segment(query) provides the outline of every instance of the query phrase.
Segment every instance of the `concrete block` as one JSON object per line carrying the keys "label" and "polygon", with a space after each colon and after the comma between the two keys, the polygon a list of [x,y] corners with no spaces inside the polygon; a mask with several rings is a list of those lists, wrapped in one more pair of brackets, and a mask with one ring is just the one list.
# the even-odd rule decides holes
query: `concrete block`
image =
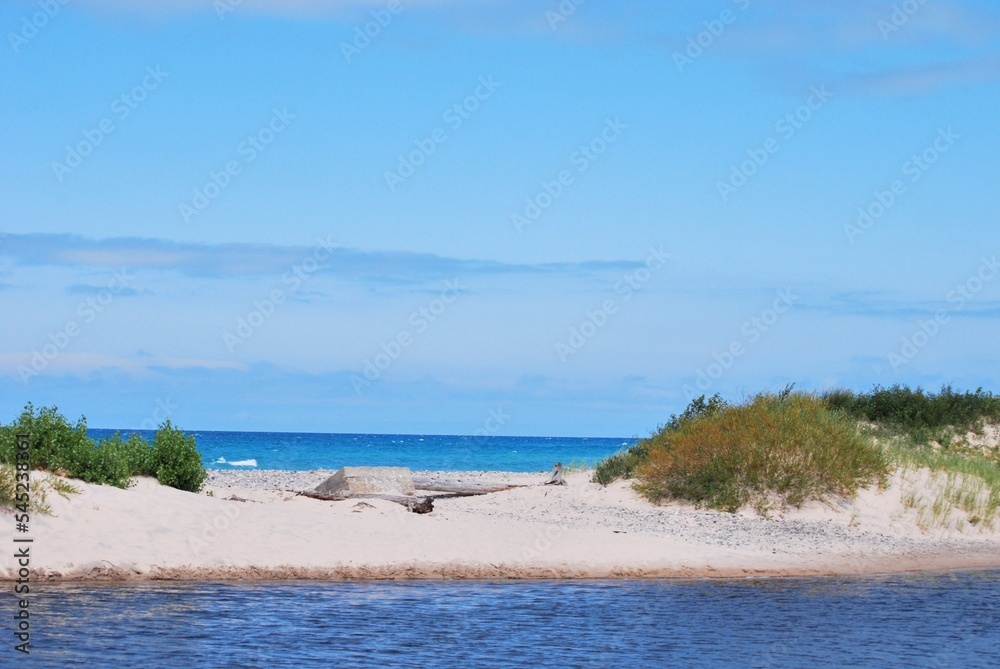
{"label": "concrete block", "polygon": [[415,490],[410,469],[403,467],[344,467],[336,472],[325,481],[315,488],[316,493],[335,495],[372,494],[407,495],[413,495]]}

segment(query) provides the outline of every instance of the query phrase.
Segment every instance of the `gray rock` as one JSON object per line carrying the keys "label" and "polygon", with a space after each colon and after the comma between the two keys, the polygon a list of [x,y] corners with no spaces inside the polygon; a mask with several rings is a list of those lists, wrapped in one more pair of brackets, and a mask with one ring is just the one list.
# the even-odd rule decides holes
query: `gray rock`
{"label": "gray rock", "polygon": [[315,491],[322,494],[337,495],[371,494],[413,495],[415,490],[410,468],[400,467],[344,467],[336,472],[322,483],[316,487]]}

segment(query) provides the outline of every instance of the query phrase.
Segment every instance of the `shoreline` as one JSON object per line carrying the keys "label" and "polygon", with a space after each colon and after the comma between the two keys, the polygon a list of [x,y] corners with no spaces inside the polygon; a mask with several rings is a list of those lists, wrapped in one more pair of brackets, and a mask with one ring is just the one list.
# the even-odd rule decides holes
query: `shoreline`
{"label": "shoreline", "polygon": [[[862,490],[856,499],[811,503],[761,519],[755,512],[721,513],[678,503],[654,505],[640,498],[625,481],[604,488],[589,482],[590,472],[569,472],[566,486],[541,486],[545,473],[471,472],[423,472],[419,475],[496,481],[521,487],[476,497],[436,499],[432,514],[410,514],[401,505],[379,499],[324,501],[297,496],[293,491],[313,487],[333,472],[268,470],[246,471],[210,470],[205,489],[214,495],[186,493],[141,477],[129,490],[73,482],[82,492],[67,499],[50,493],[53,516],[32,515],[32,579],[33,583],[339,580],[467,580],[724,579],[841,576],[1000,568],[1000,533],[995,529],[921,529],[916,510],[903,503],[903,491],[922,484],[920,477],[896,475],[887,490]],[[14,580],[17,570],[12,556],[0,558],[0,580]]]}
{"label": "shoreline", "polygon": [[[335,568],[323,569],[290,567],[264,568],[249,567],[226,570],[208,568],[155,570],[143,575],[113,567],[96,573],[61,576],[48,575],[32,579],[34,584],[59,585],[101,584],[110,586],[132,584],[339,582],[392,582],[469,581],[496,582],[669,580],[674,581],[700,581],[771,580],[933,574],[1000,571],[1000,561],[985,552],[977,558],[968,556],[957,562],[943,556],[931,563],[916,564],[916,559],[892,558],[889,562],[866,565],[861,567],[844,565],[823,567],[786,569],[690,567],[656,569],[647,571],[615,570],[608,572],[596,572],[586,568],[555,571],[544,568],[528,569],[519,566],[469,569],[453,565],[414,565],[396,568],[376,569],[365,567],[350,569]],[[0,582],[14,582],[14,577],[2,577]]]}

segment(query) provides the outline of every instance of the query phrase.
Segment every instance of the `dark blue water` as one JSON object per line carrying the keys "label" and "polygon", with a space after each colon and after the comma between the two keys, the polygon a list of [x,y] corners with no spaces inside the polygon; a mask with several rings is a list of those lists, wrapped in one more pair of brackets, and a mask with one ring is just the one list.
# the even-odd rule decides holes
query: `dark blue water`
{"label": "dark blue water", "polygon": [[[32,654],[15,665],[11,646],[0,649],[0,665],[35,667],[361,667],[881,667],[1000,667],[1000,572],[956,572],[905,576],[733,581],[442,582],[257,583],[41,586],[32,598]],[[13,596],[5,591],[0,602],[10,612]]]}
{"label": "dark blue water", "polygon": [[[235,432],[192,432],[207,468],[246,469],[251,468],[292,470],[337,469],[343,466],[402,466],[417,470],[459,471],[466,470],[496,470],[522,472],[549,470],[557,460],[566,465],[590,465],[632,444],[634,440],[611,438],[516,437],[444,436]],[[113,430],[91,429],[87,432],[96,439],[112,435]],[[136,432],[151,440],[155,432],[138,430]]]}

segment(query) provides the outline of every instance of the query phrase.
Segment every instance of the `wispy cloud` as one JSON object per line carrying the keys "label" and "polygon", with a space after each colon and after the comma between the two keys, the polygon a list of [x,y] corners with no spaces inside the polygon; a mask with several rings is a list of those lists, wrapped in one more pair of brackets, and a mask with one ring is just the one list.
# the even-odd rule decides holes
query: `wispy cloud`
{"label": "wispy cloud", "polygon": [[[977,2],[951,3],[928,2],[908,11],[901,9],[902,3],[886,0],[860,0],[856,2],[803,3],[796,0],[776,0],[767,3],[751,2],[713,42],[708,56],[748,67],[784,91],[797,91],[820,80],[843,93],[868,96],[903,95],[927,92],[951,85],[1000,78],[996,62],[1000,41],[1000,8],[994,3]],[[672,52],[682,50],[689,39],[706,29],[703,22],[717,18],[718,11],[702,10],[704,17],[695,20],[686,6],[682,20],[651,22],[653,43]]]}
{"label": "wispy cloud", "polygon": [[[386,7],[387,0],[217,0],[236,12],[277,15],[301,18],[309,18],[343,14],[355,11]],[[215,0],[76,0],[78,5],[90,10],[105,13],[129,12],[138,14],[179,15],[198,12],[215,14]],[[400,0],[403,7],[428,7],[469,4],[469,0]],[[494,4],[494,0],[472,0],[477,5]]]}
{"label": "wispy cloud", "polygon": [[481,260],[452,258],[431,254],[400,252],[370,252],[334,246],[330,238],[318,240],[315,246],[287,246],[241,243],[203,244],[144,238],[113,238],[97,240],[69,234],[9,234],[0,248],[0,256],[23,266],[52,266],[171,271],[198,278],[226,277],[255,277],[282,274],[312,258],[319,248],[331,255],[315,271],[330,274],[346,279],[394,285],[415,285],[459,276],[480,275],[549,275],[588,276],[635,269],[643,265],[641,261],[589,261],[574,263],[517,264]]}
{"label": "wispy cloud", "polygon": [[[107,285],[77,284],[73,284],[65,288],[65,292],[70,295],[93,295],[107,289]],[[147,290],[140,291],[134,288],[115,286],[115,296],[124,296],[128,297],[137,296],[141,294],[148,294],[151,292]]]}
{"label": "wispy cloud", "polygon": [[948,310],[948,317],[995,319],[1000,317],[1000,301],[989,301],[963,302],[962,309],[956,309],[947,300],[907,299],[880,292],[852,292],[833,294],[826,298],[805,299],[796,305],[796,309],[823,313],[839,316],[852,316],[900,320],[909,320],[932,317],[940,310]]}
{"label": "wispy cloud", "polygon": [[868,74],[849,75],[843,79],[840,86],[843,90],[866,94],[883,95],[908,95],[924,93],[949,85],[1000,79],[1000,54],[996,56],[971,58],[956,62],[939,63],[899,68]]}
{"label": "wispy cloud", "polygon": [[[88,352],[81,353],[66,351],[52,359],[46,367],[45,373],[60,375],[84,375],[105,371],[115,371],[135,375],[151,372],[160,372],[168,370],[222,370],[245,371],[249,368],[241,363],[225,360],[201,359],[140,355],[129,357]],[[20,373],[19,368],[30,364],[31,354],[17,353],[0,353],[0,372],[17,377]]]}

